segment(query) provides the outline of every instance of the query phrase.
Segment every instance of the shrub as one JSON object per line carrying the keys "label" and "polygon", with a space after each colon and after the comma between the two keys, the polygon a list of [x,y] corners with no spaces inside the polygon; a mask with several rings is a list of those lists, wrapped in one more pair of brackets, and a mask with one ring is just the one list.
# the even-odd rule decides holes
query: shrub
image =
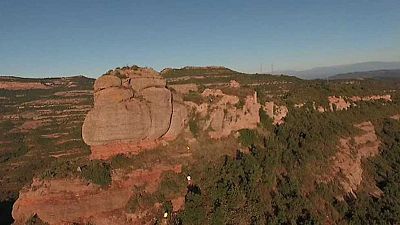
{"label": "shrub", "polygon": [[239,139],[241,144],[244,146],[250,146],[255,143],[256,139],[257,139],[257,135],[254,130],[244,129],[239,131],[240,135]]}
{"label": "shrub", "polygon": [[261,107],[259,110],[260,124],[260,126],[264,128],[271,128],[272,130],[273,124],[272,126],[273,121],[272,120]]}
{"label": "shrub", "polygon": [[189,93],[183,96],[183,100],[185,101],[189,101],[193,102],[197,104],[199,104],[203,101],[203,97],[197,92],[191,91]]}
{"label": "shrub", "polygon": [[138,211],[138,210],[150,207],[156,203],[160,201],[161,197],[154,194],[151,194],[143,190],[137,190],[135,191],[139,191],[131,197],[128,202],[126,206],[127,211],[132,213]]}
{"label": "shrub", "polygon": [[199,133],[199,128],[196,120],[194,119],[196,118],[193,118],[189,120],[189,128],[191,132],[193,135],[193,136],[197,137]]}
{"label": "shrub", "polygon": [[119,154],[117,155],[111,159],[111,166],[113,169],[124,168],[128,167],[128,166],[132,165],[132,159],[131,159],[126,156],[122,154]]}
{"label": "shrub", "polygon": [[111,182],[111,168],[109,164],[102,162],[98,160],[93,160],[87,165],[82,168],[82,175],[85,179],[94,183],[102,186],[106,186],[110,184]]}

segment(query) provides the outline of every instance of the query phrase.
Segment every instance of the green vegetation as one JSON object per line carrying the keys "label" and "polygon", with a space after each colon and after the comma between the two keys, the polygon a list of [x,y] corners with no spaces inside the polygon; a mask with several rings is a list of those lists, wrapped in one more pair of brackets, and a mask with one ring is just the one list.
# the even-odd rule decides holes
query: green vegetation
{"label": "green vegetation", "polygon": [[89,164],[82,167],[82,176],[89,181],[102,186],[106,186],[110,184],[111,184],[111,168],[109,164],[98,160],[94,160],[89,163]]}
{"label": "green vegetation", "polygon": [[136,212],[141,209],[144,209],[152,207],[155,203],[159,202],[159,198],[161,197],[151,194],[150,194],[143,190],[135,190],[135,192],[136,194],[130,198],[126,206],[127,211],[130,212]]}
{"label": "green vegetation", "polygon": [[[394,112],[397,107],[392,108],[388,111],[382,110],[380,115],[371,117],[365,113],[373,110],[380,104],[370,104],[360,106],[359,110],[340,113],[320,113],[306,109],[291,111],[284,124],[275,128],[272,133],[260,133],[250,130],[241,130],[239,139],[246,146],[250,146],[250,155],[238,151],[235,157],[226,156],[221,158],[218,162],[203,169],[199,174],[200,178],[195,191],[188,189],[186,196],[185,209],[176,216],[175,224],[325,224],[329,221],[341,224],[398,224],[400,220],[400,190],[398,184],[400,180],[400,125],[398,121],[387,119],[382,122],[378,117],[384,118]],[[366,190],[361,188],[355,200],[350,194],[343,202],[334,198],[342,193],[337,183],[324,184],[317,182],[317,177],[325,171],[330,159],[336,151],[336,145],[339,137],[357,134],[357,130],[352,126],[355,123],[368,118],[373,120],[378,128],[378,133],[384,142],[381,155],[367,161],[372,171],[374,179],[377,185],[384,193],[381,197],[373,197]]]}
{"label": "green vegetation", "polygon": [[260,123],[260,127],[265,128],[269,130],[271,130],[273,126],[272,125],[273,121],[266,113],[261,107],[259,111]]}
{"label": "green vegetation", "polygon": [[338,210],[342,210],[342,216],[352,224],[399,224],[400,222],[400,166],[400,122],[389,119],[385,119],[379,124],[380,126],[377,130],[380,137],[383,142],[381,149],[381,154],[377,156],[373,159],[367,162],[377,186],[382,192],[380,197],[372,196],[368,193],[364,192],[358,193],[357,199],[350,199],[337,205]]}
{"label": "green vegetation", "polygon": [[238,72],[222,67],[207,67],[209,68],[203,67],[204,68],[198,67],[183,67],[185,68],[177,69],[171,69],[163,72],[162,75],[167,78],[176,78],[186,76],[219,76],[228,75],[239,74]]}
{"label": "green vegetation", "polygon": [[256,135],[255,131],[248,129],[244,129],[239,131],[240,134],[239,139],[241,144],[246,147],[250,146],[255,143],[255,142],[257,138],[257,133]]}
{"label": "green vegetation", "polygon": [[46,178],[57,177],[76,176],[76,167],[83,164],[80,159],[90,153],[88,148],[81,139],[81,128],[86,112],[85,107],[92,105],[93,96],[88,90],[92,90],[94,80],[81,76],[64,78],[51,78],[37,79],[0,77],[0,81],[9,81],[26,83],[31,82],[37,82],[47,85],[49,89],[8,90],[0,88],[0,143],[1,147],[0,154],[0,175],[1,179],[0,192],[0,201],[6,201],[10,199],[16,199],[21,188],[31,182],[34,176]]}
{"label": "green vegetation", "polygon": [[197,104],[201,104],[203,102],[203,98],[199,92],[190,91],[189,93],[183,96],[183,100],[185,101],[189,101],[193,102]]}
{"label": "green vegetation", "polygon": [[199,133],[199,129],[198,122],[195,118],[191,118],[188,123],[189,124],[189,128],[191,132],[193,135],[193,136],[197,137]]}

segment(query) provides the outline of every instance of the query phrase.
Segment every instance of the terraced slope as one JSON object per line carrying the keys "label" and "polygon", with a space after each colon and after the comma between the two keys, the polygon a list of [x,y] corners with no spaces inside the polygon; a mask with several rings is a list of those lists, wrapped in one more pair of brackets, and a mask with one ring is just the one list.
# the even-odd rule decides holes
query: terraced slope
{"label": "terraced slope", "polygon": [[92,106],[92,87],[94,80],[80,76],[75,77],[43,79],[26,79],[11,77],[0,77],[0,195],[0,201],[16,198],[20,189],[32,181],[32,177],[38,174],[50,165],[54,161],[81,157],[90,153],[81,138],[81,127],[86,113]]}

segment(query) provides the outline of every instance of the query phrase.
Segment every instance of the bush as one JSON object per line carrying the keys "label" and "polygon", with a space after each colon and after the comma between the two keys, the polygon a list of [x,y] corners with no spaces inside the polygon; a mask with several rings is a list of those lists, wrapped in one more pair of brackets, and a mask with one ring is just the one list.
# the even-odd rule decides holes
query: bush
{"label": "bush", "polygon": [[199,128],[196,120],[194,119],[196,118],[193,118],[189,120],[189,128],[191,132],[193,135],[193,136],[197,137],[199,133]]}
{"label": "bush", "polygon": [[240,135],[239,140],[240,138],[240,142],[242,145],[247,147],[252,145],[255,144],[255,143],[257,139],[257,135],[255,131],[254,130],[244,129],[239,131]]}
{"label": "bush", "polygon": [[259,110],[260,124],[260,126],[263,128],[271,128],[272,130],[273,124],[272,126],[273,121],[266,113],[261,107]]}
{"label": "bush", "polygon": [[98,160],[93,160],[87,165],[82,168],[82,176],[87,180],[99,185],[104,186],[111,184],[111,168],[109,164],[102,162]]}
{"label": "bush", "polygon": [[193,102],[197,104],[199,104],[203,101],[203,97],[197,92],[193,91],[190,91],[189,93],[183,96],[183,100],[185,101],[189,101]]}
{"label": "bush", "polygon": [[125,168],[133,164],[132,162],[133,160],[126,156],[122,154],[119,154],[115,156],[111,159],[111,167],[114,169]]}

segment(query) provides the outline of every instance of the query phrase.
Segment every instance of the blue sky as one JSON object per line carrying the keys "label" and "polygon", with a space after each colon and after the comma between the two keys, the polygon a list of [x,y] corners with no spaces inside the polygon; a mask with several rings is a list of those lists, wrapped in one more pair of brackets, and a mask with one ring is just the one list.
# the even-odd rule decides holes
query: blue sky
{"label": "blue sky", "polygon": [[311,1],[299,0],[288,1],[234,0],[110,0],[0,0],[0,74],[11,74],[36,77],[81,74],[95,77],[114,67],[135,64],[142,66],[149,66],[159,70],[166,67],[181,67],[187,65],[220,65],[247,72],[258,72],[262,63],[267,73],[272,62],[276,70],[297,69],[305,69],[317,66],[344,64],[366,61],[400,61],[400,0],[369,1],[365,0],[342,1],[326,0]]}

